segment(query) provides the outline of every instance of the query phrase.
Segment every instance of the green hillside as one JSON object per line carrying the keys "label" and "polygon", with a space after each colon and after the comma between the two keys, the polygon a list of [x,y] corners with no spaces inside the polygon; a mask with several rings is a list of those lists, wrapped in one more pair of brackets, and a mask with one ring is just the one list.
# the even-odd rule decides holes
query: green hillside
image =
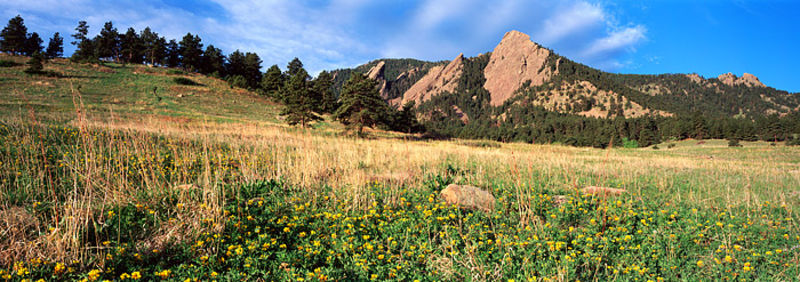
{"label": "green hillside", "polygon": [[[222,80],[202,75],[184,72],[178,69],[161,68],[135,64],[126,65],[113,63],[97,64],[78,64],[65,59],[56,59],[48,62],[45,66],[46,74],[32,75],[25,73],[27,57],[0,55],[0,60],[15,62],[14,66],[0,67],[0,115],[5,117],[22,115],[27,117],[32,111],[38,117],[50,120],[66,120],[74,118],[76,105],[82,102],[87,111],[94,115],[107,116],[152,116],[156,117],[227,121],[238,120],[277,122],[278,105],[266,98],[249,91],[237,88],[231,88],[228,83]],[[183,85],[175,81],[180,78],[188,79],[198,85]]]}

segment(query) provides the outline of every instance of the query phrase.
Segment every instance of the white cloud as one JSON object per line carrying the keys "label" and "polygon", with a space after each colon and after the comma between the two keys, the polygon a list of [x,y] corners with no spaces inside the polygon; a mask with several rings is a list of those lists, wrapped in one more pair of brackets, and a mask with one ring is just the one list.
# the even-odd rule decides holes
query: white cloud
{"label": "white cloud", "polygon": [[583,56],[590,57],[610,53],[617,52],[627,48],[631,48],[634,44],[639,42],[645,38],[646,29],[640,25],[639,26],[624,28],[624,29],[612,32],[608,35],[593,42],[584,52]]}
{"label": "white cloud", "polygon": [[549,18],[544,21],[542,28],[538,33],[536,38],[546,44],[558,42],[560,40],[573,34],[582,32],[588,29],[594,28],[598,26],[603,25],[606,19],[606,12],[598,5],[585,2],[577,2],[567,7],[559,9]]}

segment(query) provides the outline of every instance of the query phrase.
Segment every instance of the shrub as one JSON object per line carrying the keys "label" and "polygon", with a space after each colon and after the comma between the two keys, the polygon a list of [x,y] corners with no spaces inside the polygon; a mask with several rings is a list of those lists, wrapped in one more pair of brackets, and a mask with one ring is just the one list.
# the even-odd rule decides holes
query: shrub
{"label": "shrub", "polygon": [[177,77],[173,79],[175,83],[182,85],[196,86],[200,85],[202,85],[190,79],[182,77]]}
{"label": "shrub", "polygon": [[27,63],[29,67],[24,71],[27,73],[32,74],[41,73],[43,69],[43,60],[44,62],[43,56],[40,52],[36,52]]}
{"label": "shrub", "polygon": [[175,69],[172,69],[167,71],[167,74],[174,75],[184,75],[187,74],[183,71]]}
{"label": "shrub", "polygon": [[728,140],[728,147],[742,147],[742,145],[740,144],[738,139],[733,138]]}
{"label": "shrub", "polygon": [[639,146],[639,144],[637,140],[630,140],[626,137],[623,137],[622,142],[624,148],[638,148]]}
{"label": "shrub", "polygon": [[243,76],[239,75],[236,75],[228,78],[228,82],[231,87],[232,88],[236,87],[241,88],[247,88],[247,81]]}
{"label": "shrub", "polygon": [[0,60],[0,67],[12,67],[20,65],[20,64],[13,61],[5,60]]}
{"label": "shrub", "polygon": [[673,143],[671,143],[667,145],[667,148],[670,149],[675,147],[677,145]]}
{"label": "shrub", "polygon": [[790,138],[792,139],[787,139],[786,144],[788,146],[800,146],[800,138]]}

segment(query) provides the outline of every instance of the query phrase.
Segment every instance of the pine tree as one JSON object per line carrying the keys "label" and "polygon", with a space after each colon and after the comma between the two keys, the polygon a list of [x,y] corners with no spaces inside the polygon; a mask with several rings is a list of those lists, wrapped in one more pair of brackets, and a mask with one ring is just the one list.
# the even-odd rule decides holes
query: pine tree
{"label": "pine tree", "polygon": [[181,59],[181,64],[185,70],[194,72],[198,71],[202,63],[202,57],[203,51],[202,49],[203,45],[199,36],[197,35],[192,35],[191,33],[187,33],[179,43],[179,47]]}
{"label": "pine tree", "polygon": [[318,111],[325,113],[333,113],[338,107],[336,99],[335,94],[332,89],[333,83],[333,77],[330,73],[326,71],[322,71],[313,82],[313,92],[315,93],[315,97],[320,100]]}
{"label": "pine tree", "polygon": [[285,84],[281,89],[281,94],[286,100],[285,106],[280,115],[285,116],[287,122],[291,125],[299,124],[304,128],[313,121],[321,119],[314,111],[318,102],[312,98],[311,92],[308,86],[308,74],[302,67],[295,70],[295,74],[289,77]]}
{"label": "pine tree", "polygon": [[350,128],[356,128],[359,136],[362,134],[364,127],[373,127],[381,123],[385,120],[384,116],[387,111],[388,105],[381,98],[377,88],[377,82],[368,78],[362,74],[358,73],[351,76],[351,78],[344,84],[340,98],[341,105],[334,113],[334,117]]}
{"label": "pine tree", "polygon": [[144,61],[148,62],[152,65],[163,64],[166,53],[166,41],[163,37],[159,37],[159,35],[151,30],[150,27],[146,27],[145,29],[141,31],[139,37],[142,43],[142,52],[144,57]]}
{"label": "pine tree", "polygon": [[180,49],[178,43],[173,39],[167,43],[166,48],[164,63],[169,67],[176,67],[180,65],[181,61],[180,53]]}
{"label": "pine tree", "polygon": [[214,75],[218,77],[224,77],[225,69],[225,58],[223,54],[221,49],[217,48],[212,45],[209,45],[203,54],[202,59],[203,63],[202,64],[201,72],[205,74],[209,74]]}
{"label": "pine tree", "polygon": [[120,36],[120,53],[122,61],[128,63],[135,63],[139,64],[143,62],[143,53],[144,45],[141,39],[137,33],[133,28],[129,28],[124,35]]}
{"label": "pine tree", "polygon": [[27,62],[28,66],[28,67],[25,71],[26,73],[33,74],[37,74],[42,72],[43,68],[44,59],[44,55],[40,52],[37,52],[32,55],[30,60]]}
{"label": "pine tree", "polygon": [[88,38],[88,31],[89,27],[86,21],[79,21],[78,25],[75,29],[75,33],[70,36],[76,40],[71,42],[71,44],[76,45],[77,49],[72,56],[72,60],[77,61],[81,61],[94,60],[96,59],[94,42]]}
{"label": "pine tree", "polygon": [[45,53],[47,58],[54,58],[63,56],[63,39],[60,35],[57,31],[49,41],[48,46]]}
{"label": "pine tree", "polygon": [[105,23],[103,28],[100,33],[95,39],[96,43],[96,54],[98,58],[103,59],[111,59],[115,61],[119,61],[120,47],[120,37],[119,33],[111,21]]}
{"label": "pine tree", "polygon": [[245,54],[244,61],[244,71],[243,76],[246,78],[247,84],[250,89],[257,89],[262,78],[261,67],[262,61],[256,53],[251,53],[249,52]]}
{"label": "pine tree", "polygon": [[28,37],[25,42],[24,50],[23,51],[24,55],[28,56],[32,56],[36,53],[38,52],[42,52],[44,48],[42,45],[43,41],[38,34],[39,33],[33,32]]}
{"label": "pine tree", "polygon": [[260,86],[263,91],[267,96],[279,99],[279,90],[285,82],[285,78],[281,71],[277,65],[272,65],[263,76]]}
{"label": "pine tree", "polygon": [[26,43],[28,38],[27,29],[21,16],[17,14],[14,18],[10,19],[7,25],[0,33],[0,51],[5,52],[9,52],[13,54],[17,54],[25,49]]}

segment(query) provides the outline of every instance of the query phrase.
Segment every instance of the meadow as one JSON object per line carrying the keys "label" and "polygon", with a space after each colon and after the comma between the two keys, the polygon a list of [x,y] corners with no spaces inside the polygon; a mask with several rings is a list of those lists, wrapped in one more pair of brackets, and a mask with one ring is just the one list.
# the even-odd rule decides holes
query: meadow
{"label": "meadow", "polygon": [[[228,87],[221,80],[142,66],[92,66],[60,61],[46,67],[62,76],[42,77],[21,75],[21,67],[0,68],[2,107],[0,135],[0,278],[11,280],[221,280],[492,280],[538,281],[557,280],[796,280],[800,275],[800,233],[796,208],[800,203],[800,148],[759,142],[742,142],[743,148],[729,148],[723,140],[689,140],[660,143],[659,148],[599,149],[468,140],[420,140],[415,136],[371,130],[368,139],[348,136],[334,122],[324,122],[309,130],[283,126],[276,115],[279,106],[249,92]],[[437,193],[450,183],[475,185],[491,192],[498,200],[492,212],[463,210],[443,203]],[[620,197],[582,196],[578,190],[591,184],[628,190]],[[201,85],[175,85],[173,77],[189,78]],[[555,195],[568,196],[565,204],[554,200]]]}

